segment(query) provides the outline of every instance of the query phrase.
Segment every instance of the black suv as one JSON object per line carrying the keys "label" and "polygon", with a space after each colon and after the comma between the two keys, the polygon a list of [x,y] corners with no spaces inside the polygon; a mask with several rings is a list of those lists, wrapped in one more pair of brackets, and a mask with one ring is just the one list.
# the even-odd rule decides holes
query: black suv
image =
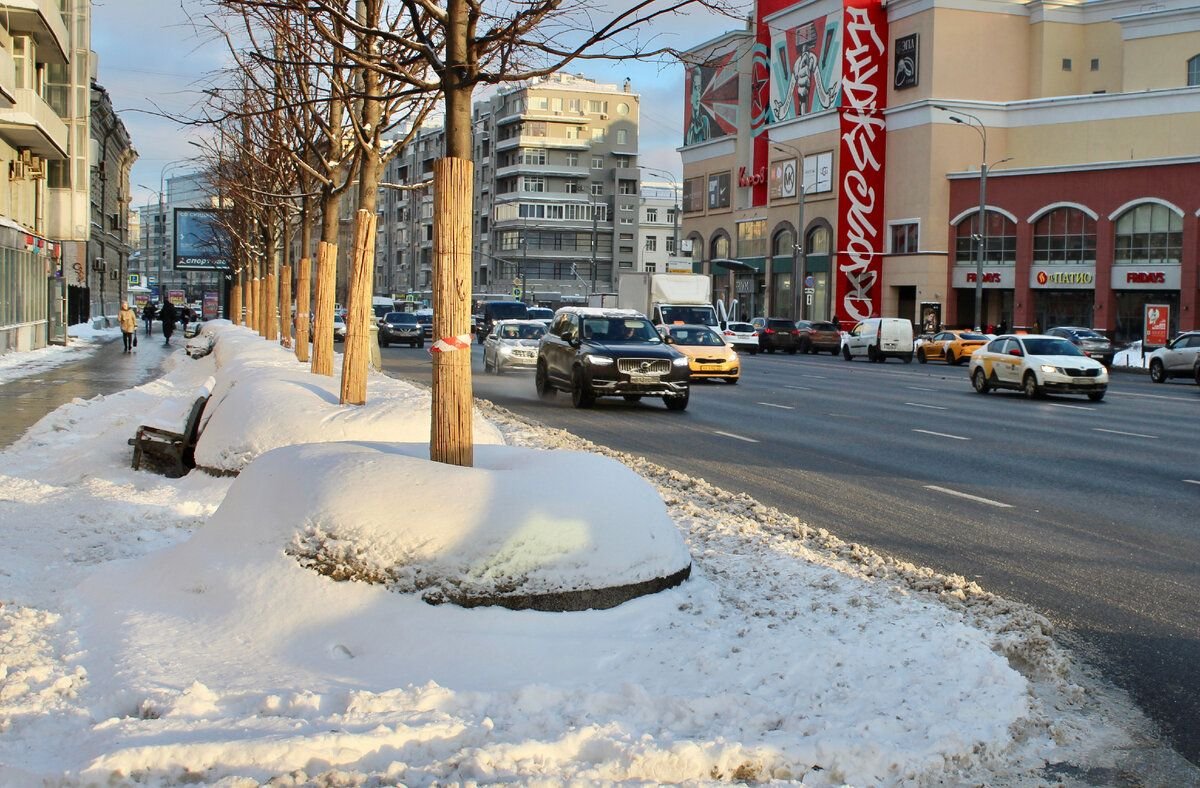
{"label": "black suv", "polygon": [[1110,340],[1094,329],[1081,327],[1054,327],[1045,331],[1047,335],[1065,338],[1080,349],[1087,356],[1100,361],[1106,367],[1111,367],[1115,356],[1115,350]]}
{"label": "black suv", "polygon": [[636,401],[645,396],[662,397],[667,408],[676,411],[685,410],[689,400],[689,363],[687,357],[667,345],[647,318],[635,311],[577,307],[566,307],[557,312],[551,328],[539,344],[535,382],[538,393],[543,398],[553,397],[557,390],[570,392],[576,408],[590,408],[598,396],[622,396],[628,401]]}
{"label": "black suv", "polygon": [[759,329],[759,337],[760,349],[768,353],[773,353],[777,350],[783,350],[790,354],[795,354],[800,346],[800,332],[795,322],[785,318],[766,318],[763,327]]}
{"label": "black suv", "polygon": [[379,344],[383,347],[388,347],[391,343],[404,344],[417,348],[424,347],[424,336],[422,327],[415,314],[406,312],[393,312],[386,313],[378,322],[378,334]]}
{"label": "black suv", "polygon": [[487,336],[491,333],[496,321],[516,319],[525,320],[528,315],[528,308],[525,303],[517,301],[487,301],[482,304],[480,318],[475,327],[478,342],[482,344]]}

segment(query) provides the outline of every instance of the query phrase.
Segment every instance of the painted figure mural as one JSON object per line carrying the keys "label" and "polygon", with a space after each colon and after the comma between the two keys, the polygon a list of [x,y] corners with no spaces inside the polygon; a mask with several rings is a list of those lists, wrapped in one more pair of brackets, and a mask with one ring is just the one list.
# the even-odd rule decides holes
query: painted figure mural
{"label": "painted figure mural", "polygon": [[688,66],[685,72],[687,101],[685,105],[685,145],[697,144],[736,133],[738,118],[738,74],[733,50],[715,55],[706,63]]}
{"label": "painted figure mural", "polygon": [[833,108],[838,105],[841,64],[841,36],[840,11],[808,22],[789,30],[780,31],[772,36],[771,85],[772,121],[778,121]]}

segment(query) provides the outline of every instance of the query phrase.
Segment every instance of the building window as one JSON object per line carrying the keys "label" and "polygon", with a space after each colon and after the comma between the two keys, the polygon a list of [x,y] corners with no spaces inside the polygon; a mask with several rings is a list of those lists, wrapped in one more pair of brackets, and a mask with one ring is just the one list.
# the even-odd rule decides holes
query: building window
{"label": "building window", "polygon": [[648,208],[646,211],[646,223],[657,223],[658,219],[657,212],[657,208]]}
{"label": "building window", "polygon": [[918,223],[914,222],[907,222],[890,225],[891,254],[916,254],[918,250]]}
{"label": "building window", "polygon": [[1069,58],[1062,58],[1062,70],[1069,73],[1072,69],[1072,60]]}
{"label": "building window", "polygon": [[675,220],[675,209],[668,209],[666,212],[666,217],[665,221],[670,224],[674,224]]}
{"label": "building window", "polygon": [[1092,58],[1090,62],[1090,71],[1096,72],[1100,70],[1100,58]]}
{"label": "building window", "polygon": [[579,160],[579,154],[572,152],[566,155],[566,162],[567,166],[574,167],[578,166]]}
{"label": "building window", "polygon": [[631,225],[635,223],[632,217],[621,216],[619,222],[620,224],[625,225]]}
{"label": "building window", "polygon": [[737,223],[737,255],[739,259],[751,257],[762,257],[766,255],[766,219],[744,221]]}
{"label": "building window", "polygon": [[606,135],[606,130],[601,127],[595,127],[591,129],[590,135],[592,142],[604,142]]}
{"label": "building window", "polygon": [[520,248],[520,232],[515,230],[499,232],[497,241],[499,248],[505,251],[514,251]]}
{"label": "building window", "polygon": [[675,245],[675,239],[672,235],[665,238],[665,250],[667,254],[675,254],[676,250]]}
{"label": "building window", "polygon": [[1055,208],[1037,220],[1034,225],[1034,241],[1033,262],[1038,263],[1059,263],[1092,264],[1096,261],[1096,221],[1079,209],[1067,207]]}
{"label": "building window", "polygon": [[530,110],[548,110],[548,97],[535,96],[530,98],[529,103]]}
{"label": "building window", "polygon": [[578,182],[573,180],[565,180],[564,185],[565,193],[574,194],[581,192]]}
{"label": "building window", "polygon": [[601,182],[591,182],[590,187],[590,194],[597,196],[604,196],[604,184]]}
{"label": "building window", "polygon": [[656,262],[652,261],[645,261],[645,271],[649,273],[655,273],[657,270]]}
{"label": "building window", "polygon": [[557,113],[560,113],[563,109],[563,99],[560,97],[556,97],[551,99],[551,109]]}
{"label": "building window", "polygon": [[708,181],[708,208],[713,209],[730,208],[731,194],[730,184],[731,178],[728,172],[709,176]]}
{"label": "building window", "polygon": [[604,160],[602,156],[591,156],[591,169],[596,170],[600,170],[604,168]]}
{"label": "building window", "polygon": [[645,250],[653,252],[657,250],[657,236],[646,236],[645,241]]}
{"label": "building window", "polygon": [[1116,220],[1116,245],[1114,262],[1118,264],[1147,264],[1180,263],[1182,258],[1182,217],[1166,206],[1154,203],[1145,203],[1132,207]]}
{"label": "building window", "polygon": [[580,128],[576,126],[567,126],[565,130],[565,139],[580,139]]}
{"label": "building window", "polygon": [[590,100],[588,104],[588,111],[593,114],[607,113],[607,101],[594,100]]}
{"label": "building window", "polygon": [[626,145],[628,140],[628,131],[625,129],[617,129],[616,132],[616,145]]}
{"label": "building window", "polygon": [[1200,86],[1200,55],[1196,55],[1187,61],[1187,86]]}
{"label": "building window", "polygon": [[704,209],[705,204],[704,177],[686,178],[683,184],[682,197],[682,210],[686,212],[698,212]]}
{"label": "building window", "polygon": [[620,180],[618,187],[619,191],[618,193],[622,195],[637,195],[637,182],[629,180]]}
{"label": "building window", "polygon": [[529,165],[545,165],[547,161],[547,151],[544,149],[525,149],[520,152],[518,159],[519,163]]}
{"label": "building window", "polygon": [[728,235],[723,232],[721,232],[713,238],[710,244],[710,259],[729,259],[730,249],[730,240]]}
{"label": "building window", "polygon": [[785,228],[776,232],[772,240],[771,247],[772,256],[775,258],[791,258],[795,253],[795,245],[793,231]]}
{"label": "building window", "polygon": [[[1016,253],[1016,224],[999,212],[988,210],[986,221],[986,239],[985,262],[993,264],[1014,264]],[[955,259],[956,263],[966,264],[975,262],[978,246],[978,210],[969,217],[961,221],[956,228],[956,242]]]}
{"label": "building window", "polygon": [[616,159],[616,166],[619,168],[628,168],[630,163],[628,156],[617,156]]}
{"label": "building window", "polygon": [[528,192],[545,192],[545,178],[541,176],[522,176],[521,181],[521,191]]}

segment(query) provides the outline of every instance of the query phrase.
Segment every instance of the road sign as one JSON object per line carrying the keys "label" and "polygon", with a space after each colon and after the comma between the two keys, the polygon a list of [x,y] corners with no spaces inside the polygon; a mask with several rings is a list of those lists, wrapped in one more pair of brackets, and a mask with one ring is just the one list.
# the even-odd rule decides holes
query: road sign
{"label": "road sign", "polygon": [[141,286],[141,279],[140,274],[128,274],[128,286]]}
{"label": "road sign", "polygon": [[518,286],[514,286],[512,289],[512,296],[515,298],[520,298],[522,294],[522,289]]}

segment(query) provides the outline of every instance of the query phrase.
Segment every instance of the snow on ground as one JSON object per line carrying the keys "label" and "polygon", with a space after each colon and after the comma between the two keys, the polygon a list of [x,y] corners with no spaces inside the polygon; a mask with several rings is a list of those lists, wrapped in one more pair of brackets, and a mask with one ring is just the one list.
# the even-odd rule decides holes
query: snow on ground
{"label": "snow on ground", "polygon": [[82,354],[90,354],[107,341],[120,335],[120,328],[93,329],[90,324],[78,324],[69,327],[68,333],[72,340],[70,344],[65,346],[50,346],[30,351],[12,352],[0,355],[0,385],[10,381],[36,374],[80,359]]}
{"label": "snow on ground", "polygon": [[1142,349],[1142,341],[1138,340],[1114,354],[1113,367],[1122,367],[1148,368],[1149,364],[1149,354],[1143,356]]}
{"label": "snow on ground", "polygon": [[[483,402],[479,409],[508,444],[550,451],[587,451],[625,465],[642,478],[607,478],[613,501],[653,485],[691,552],[693,576],[679,587],[602,611],[555,613],[429,605],[417,596],[362,582],[338,582],[305,568],[287,549],[309,524],[282,503],[272,518],[265,478],[291,478],[299,490],[316,470],[305,453],[345,456],[372,448],[362,442],[286,448],[265,454],[238,480],[195,472],[177,481],[130,469],[127,444],[142,416],[166,400],[186,401],[202,381],[221,372],[216,354],[193,362],[177,351],[164,378],[130,390],[61,407],[0,455],[0,752],[0,785],[221,782],[329,785],[432,784],[690,783],[779,780],[814,785],[1032,784],[1047,762],[1102,766],[1141,732],[1079,676],[1043,617],[966,582],[880,556],[747,498],[523,420]],[[409,461],[387,491],[333,468],[348,489],[370,491],[363,510],[392,506],[402,529],[408,490],[425,490],[424,525],[464,534],[473,501],[444,482],[446,466]],[[571,510],[571,485],[555,482],[525,493],[530,509]],[[283,377],[289,354],[232,327],[217,341],[275,357]],[[495,446],[480,453],[536,475],[540,460]],[[415,401],[425,390],[372,374],[369,391],[397,386]]]}

